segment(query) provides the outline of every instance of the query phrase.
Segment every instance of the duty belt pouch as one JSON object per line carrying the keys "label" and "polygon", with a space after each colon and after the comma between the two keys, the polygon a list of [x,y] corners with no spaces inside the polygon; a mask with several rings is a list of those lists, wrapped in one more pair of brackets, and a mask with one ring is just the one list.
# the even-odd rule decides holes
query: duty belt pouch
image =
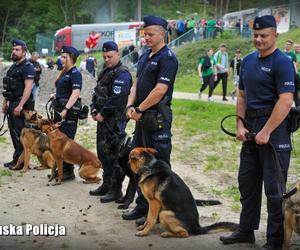
{"label": "duty belt pouch", "polygon": [[12,77],[6,76],[3,79],[3,88],[7,91],[12,91],[18,88],[18,82],[14,79]]}
{"label": "duty belt pouch", "polygon": [[[78,99],[72,107],[72,108],[69,109],[66,115],[66,119],[69,120],[77,121],[81,110],[82,102],[81,104],[81,99]],[[59,99],[55,99],[54,103],[54,107],[56,111],[60,113],[64,108],[66,105],[68,101],[69,100],[65,98],[61,98]]]}
{"label": "duty belt pouch", "polygon": [[148,110],[143,113],[141,122],[142,122],[143,129],[144,129],[149,132],[153,132],[163,128],[163,118],[161,113],[160,113],[156,110]]}
{"label": "duty belt pouch", "polygon": [[9,91],[5,91],[1,94],[5,97],[6,100],[11,101],[15,98],[14,97],[13,92]]}
{"label": "duty belt pouch", "polygon": [[289,113],[288,118],[288,128],[289,132],[293,133],[294,132],[300,127],[300,108],[292,107]]}

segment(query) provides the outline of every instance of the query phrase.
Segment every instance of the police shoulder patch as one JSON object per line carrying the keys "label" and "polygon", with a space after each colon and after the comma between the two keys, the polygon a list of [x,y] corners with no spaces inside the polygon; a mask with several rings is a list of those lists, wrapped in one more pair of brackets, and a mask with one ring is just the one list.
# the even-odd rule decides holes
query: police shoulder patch
{"label": "police shoulder patch", "polygon": [[114,93],[118,95],[119,94],[121,93],[121,86],[114,86],[113,91]]}

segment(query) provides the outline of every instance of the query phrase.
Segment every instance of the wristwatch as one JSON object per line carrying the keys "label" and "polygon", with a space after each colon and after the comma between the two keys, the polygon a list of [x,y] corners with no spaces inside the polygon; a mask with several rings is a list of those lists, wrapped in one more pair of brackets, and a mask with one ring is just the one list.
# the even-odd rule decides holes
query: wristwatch
{"label": "wristwatch", "polygon": [[70,109],[65,106],[64,109],[65,110],[69,111],[68,110]]}
{"label": "wristwatch", "polygon": [[144,112],[138,107],[135,107],[135,112],[141,114]]}

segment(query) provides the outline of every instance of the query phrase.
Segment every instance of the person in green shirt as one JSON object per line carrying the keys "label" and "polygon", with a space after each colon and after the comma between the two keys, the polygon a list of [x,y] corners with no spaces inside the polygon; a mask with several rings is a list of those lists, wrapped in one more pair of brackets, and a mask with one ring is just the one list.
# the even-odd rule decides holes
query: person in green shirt
{"label": "person in green shirt", "polygon": [[207,54],[199,59],[198,69],[198,73],[200,80],[202,84],[199,93],[199,98],[203,97],[202,96],[203,91],[209,86],[208,101],[213,101],[212,94],[213,94],[214,86],[214,82],[216,74],[216,70],[215,68],[216,62],[213,56],[214,52],[212,48],[207,49]]}
{"label": "person in green shirt", "polygon": [[[285,43],[283,52],[292,60],[295,70],[296,73],[297,71],[297,60],[296,53],[293,51],[292,51],[294,43],[292,40],[288,39]],[[295,84],[294,100],[296,108],[300,106],[300,104],[299,88],[298,84]]]}
{"label": "person in green shirt", "polygon": [[292,60],[295,66],[296,69],[296,55],[292,50],[294,43],[293,41],[289,39],[289,41],[288,39],[285,43],[283,52]]}

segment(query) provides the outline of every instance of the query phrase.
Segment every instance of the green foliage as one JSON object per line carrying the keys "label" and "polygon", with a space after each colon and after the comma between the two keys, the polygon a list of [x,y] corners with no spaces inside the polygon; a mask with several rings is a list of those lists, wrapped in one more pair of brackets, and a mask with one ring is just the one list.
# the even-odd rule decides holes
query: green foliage
{"label": "green foliage", "polygon": [[0,169],[0,177],[3,176],[12,176],[12,174],[10,170],[4,169]]}

